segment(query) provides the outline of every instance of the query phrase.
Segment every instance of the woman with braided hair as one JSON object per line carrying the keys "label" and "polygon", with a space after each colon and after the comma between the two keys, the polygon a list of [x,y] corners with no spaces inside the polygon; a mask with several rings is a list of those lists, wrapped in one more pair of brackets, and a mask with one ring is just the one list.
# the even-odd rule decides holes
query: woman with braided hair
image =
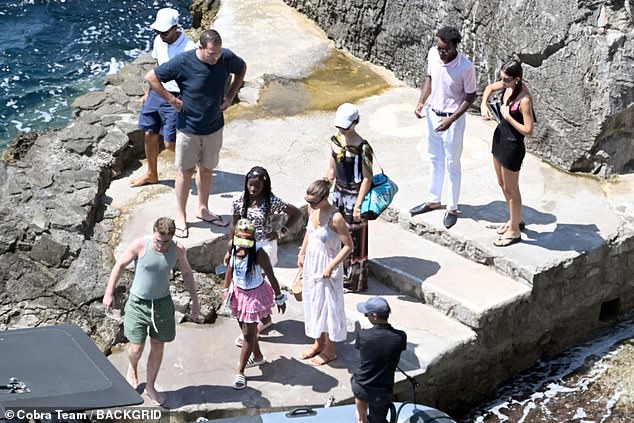
{"label": "woman with braided hair", "polygon": [[[227,252],[224,259],[225,264],[229,263],[230,253],[233,243],[235,226],[239,219],[246,218],[253,222],[255,229],[255,239],[258,244],[268,255],[272,266],[277,264],[277,241],[284,237],[301,216],[298,208],[285,202],[273,194],[270,177],[266,169],[256,165],[245,175],[244,191],[233,200],[232,207],[233,218],[229,231],[229,241],[227,247]],[[278,230],[274,229],[273,218],[274,214],[285,214],[287,218],[283,226]],[[272,325],[271,316],[265,316],[258,326],[258,333]],[[241,347],[244,337],[240,335],[235,341],[236,346]]]}

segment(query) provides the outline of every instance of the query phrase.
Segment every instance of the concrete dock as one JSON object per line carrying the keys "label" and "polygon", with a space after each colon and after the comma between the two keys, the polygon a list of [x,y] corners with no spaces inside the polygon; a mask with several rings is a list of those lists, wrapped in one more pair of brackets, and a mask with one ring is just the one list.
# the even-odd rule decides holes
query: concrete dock
{"label": "concrete dock", "polygon": [[[231,387],[240,351],[233,344],[239,330],[235,321],[225,316],[212,325],[179,324],[176,341],[167,346],[156,386],[167,395],[166,407],[189,416],[221,417],[307,405],[324,405],[332,395],[338,404],[352,401],[349,379],[359,362],[353,343],[355,328],[368,325],[367,319],[356,311],[355,304],[373,295],[383,295],[393,307],[392,324],[408,333],[408,350],[402,355],[401,367],[426,383],[419,398],[441,407],[447,404],[442,392],[461,393],[460,384],[469,385],[474,396],[485,392],[512,372],[533,362],[543,351],[555,350],[575,339],[575,333],[564,336],[566,313],[537,320],[533,316],[558,302],[555,294],[542,284],[565,280],[565,288],[558,288],[563,298],[579,275],[568,269],[571,264],[585,274],[590,263],[599,269],[605,253],[616,261],[619,244],[632,263],[631,241],[634,230],[634,174],[607,181],[565,173],[527,154],[520,177],[525,227],[521,243],[505,248],[494,247],[495,226],[507,221],[507,209],[492,166],[490,144],[495,124],[469,114],[462,158],[463,175],[459,222],[448,231],[442,224],[444,209],[410,218],[408,209],[426,200],[429,167],[425,125],[413,113],[420,91],[403,85],[387,72],[364,63],[355,63],[383,76],[388,87],[375,94],[358,99],[353,87],[344,86],[341,102],[353,100],[361,111],[358,132],[370,142],[376,154],[375,173],[381,167],[400,188],[385,218],[369,223],[371,278],[368,292],[345,295],[349,339],[337,347],[338,359],[318,368],[299,358],[299,352],[311,342],[303,333],[302,304],[290,298],[285,315],[273,314],[275,324],[260,338],[267,365],[246,370],[248,388],[238,392]],[[211,210],[229,220],[231,199],[243,190],[245,173],[254,165],[264,166],[271,175],[274,194],[301,208],[308,183],[324,176],[335,108],[321,111],[293,104],[263,111],[256,102],[269,80],[295,81],[307,78],[334,53],[332,44],[318,27],[280,1],[252,1],[224,0],[214,26],[222,35],[224,44],[246,60],[248,67],[243,102],[228,112],[220,163],[215,173]],[[113,199],[110,207],[121,210],[118,255],[131,239],[147,234],[157,216],[175,216],[173,155],[163,152],[159,159],[160,184],[133,189],[128,187],[129,179],[140,175],[146,164],[112,183],[106,195]],[[188,248],[188,257],[197,270],[210,272],[225,253],[226,230],[195,219],[196,190],[193,184],[188,204],[189,237],[180,241]],[[294,276],[299,239],[282,245],[275,274],[288,288]],[[124,353],[111,354],[110,359],[124,375],[128,360]],[[405,401],[410,388],[398,373],[396,393]],[[593,274],[595,302],[601,302],[598,278]],[[632,297],[621,297],[621,307],[632,307]],[[468,379],[486,373],[490,377],[476,383]],[[515,363],[496,363],[496,353]],[[526,325],[525,343],[533,345],[530,349],[519,340]],[[140,382],[145,380],[145,368],[141,367]],[[632,278],[622,291],[634,287]],[[279,93],[279,100],[293,92]]]}

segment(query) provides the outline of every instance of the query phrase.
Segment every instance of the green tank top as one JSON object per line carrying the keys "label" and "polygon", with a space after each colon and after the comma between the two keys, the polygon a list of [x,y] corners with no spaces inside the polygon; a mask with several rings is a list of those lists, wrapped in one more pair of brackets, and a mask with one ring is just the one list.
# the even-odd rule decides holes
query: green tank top
{"label": "green tank top", "polygon": [[170,295],[169,286],[170,273],[176,262],[176,243],[172,241],[166,253],[157,253],[152,248],[152,237],[148,235],[145,239],[146,248],[143,256],[136,259],[135,264],[135,274],[130,292],[139,298],[148,300],[157,299]]}

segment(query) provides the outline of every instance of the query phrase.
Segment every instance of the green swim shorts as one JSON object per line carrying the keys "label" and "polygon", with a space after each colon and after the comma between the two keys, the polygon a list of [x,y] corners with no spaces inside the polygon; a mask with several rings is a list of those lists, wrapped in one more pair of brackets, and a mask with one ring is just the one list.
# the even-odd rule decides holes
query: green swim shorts
{"label": "green swim shorts", "polygon": [[174,306],[170,295],[158,299],[150,300],[141,299],[130,293],[129,297],[126,303],[124,319],[124,334],[132,344],[144,344],[149,330],[150,337],[164,342],[170,342],[174,340],[175,336],[175,329]]}

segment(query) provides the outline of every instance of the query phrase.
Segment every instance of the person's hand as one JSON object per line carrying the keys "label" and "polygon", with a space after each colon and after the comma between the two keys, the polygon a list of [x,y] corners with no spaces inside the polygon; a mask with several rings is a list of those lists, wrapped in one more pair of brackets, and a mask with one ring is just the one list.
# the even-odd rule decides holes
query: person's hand
{"label": "person's hand", "polygon": [[176,97],[175,97],[173,101],[170,102],[170,105],[179,112],[181,112],[183,108],[183,101],[180,99]]}
{"label": "person's hand", "polygon": [[361,215],[360,208],[354,208],[353,211],[353,220],[356,221],[361,221],[362,219]]}
{"label": "person's hand", "polygon": [[284,314],[286,309],[286,302],[287,298],[286,294],[284,294],[280,292],[281,293],[275,294],[275,296],[274,301],[277,307],[278,312]]}
{"label": "person's hand", "polygon": [[226,97],[224,97],[223,100],[220,105],[220,110],[223,111],[224,111],[231,105],[232,101]]}
{"label": "person's hand", "polygon": [[435,128],[435,132],[443,132],[447,130],[451,125],[453,122],[450,117],[446,117],[446,118],[441,119],[439,125]]}
{"label": "person's hand", "polygon": [[425,105],[419,102],[416,107],[414,112],[416,117],[419,119],[420,119],[425,116],[424,111],[423,113],[424,106]]}
{"label": "person's hand", "polygon": [[486,120],[490,120],[494,117],[491,114],[489,107],[485,104],[484,103],[480,105],[481,116]]}
{"label": "person's hand", "polygon": [[227,251],[223,259],[223,263],[227,266],[230,260],[230,255],[231,255],[230,251]]}
{"label": "person's hand", "polygon": [[112,294],[106,293],[103,298],[102,302],[104,307],[105,312],[109,312],[112,308],[114,301],[114,295]]}
{"label": "person's hand", "polygon": [[299,268],[303,268],[304,262],[304,254],[299,254],[298,257],[297,261],[297,265]]}
{"label": "person's hand", "polygon": [[141,105],[142,107],[145,103],[147,99],[148,95],[147,91],[141,98],[140,101],[141,101]]}
{"label": "person's hand", "polygon": [[510,116],[510,110],[509,105],[502,105],[500,109],[501,114],[505,120],[509,120]]}
{"label": "person's hand", "polygon": [[197,299],[192,299],[191,311],[190,316],[192,320],[193,321],[197,323],[200,317],[200,307],[199,303]]}
{"label": "person's hand", "polygon": [[324,279],[329,279],[331,276],[334,269],[332,265],[329,264],[324,270],[323,275],[322,275]]}

